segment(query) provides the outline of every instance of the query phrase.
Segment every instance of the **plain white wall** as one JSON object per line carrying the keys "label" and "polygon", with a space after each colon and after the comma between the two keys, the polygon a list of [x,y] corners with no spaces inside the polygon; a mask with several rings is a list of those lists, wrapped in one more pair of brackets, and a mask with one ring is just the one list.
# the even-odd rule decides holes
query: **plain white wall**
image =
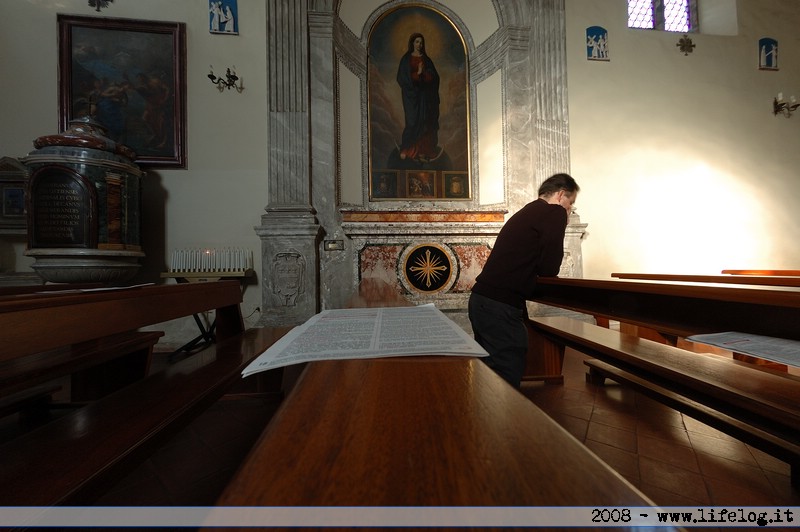
{"label": "plain white wall", "polygon": [[[797,268],[800,264],[800,247],[797,243],[800,206],[800,116],[789,119],[772,114],[772,99],[779,93],[800,95],[800,38],[797,32],[800,16],[796,0],[738,0],[739,33],[733,37],[702,34],[689,35],[696,47],[687,57],[676,46],[681,34],[626,28],[626,0],[567,0],[568,80],[572,172],[583,188],[576,205],[582,221],[589,224],[583,250],[585,277],[606,277],[614,271],[665,273],[718,273],[725,268]],[[587,26],[604,26],[609,32],[610,62],[587,61],[584,41]],[[779,41],[781,70],[776,72],[758,70],[758,39],[769,36]]]}

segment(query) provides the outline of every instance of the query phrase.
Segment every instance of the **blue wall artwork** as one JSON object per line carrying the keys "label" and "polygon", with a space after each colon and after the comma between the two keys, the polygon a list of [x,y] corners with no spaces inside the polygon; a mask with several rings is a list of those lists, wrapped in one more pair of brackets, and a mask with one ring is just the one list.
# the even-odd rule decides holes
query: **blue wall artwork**
{"label": "blue wall artwork", "polygon": [[209,0],[209,29],[210,33],[220,34],[237,35],[239,30],[237,0]]}
{"label": "blue wall artwork", "polygon": [[588,60],[602,61],[609,61],[610,59],[608,49],[608,33],[605,28],[598,26],[591,26],[586,29],[586,35],[587,57]]}
{"label": "blue wall artwork", "polygon": [[759,40],[759,69],[764,70],[778,70],[778,43],[775,39],[764,37]]}

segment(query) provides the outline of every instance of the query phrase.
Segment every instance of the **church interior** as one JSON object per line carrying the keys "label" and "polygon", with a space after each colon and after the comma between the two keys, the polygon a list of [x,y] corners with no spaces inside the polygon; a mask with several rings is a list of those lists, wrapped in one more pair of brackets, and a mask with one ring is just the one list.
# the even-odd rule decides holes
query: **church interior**
{"label": "church interior", "polygon": [[[60,282],[96,286],[198,285],[198,281],[239,281],[241,325],[229,326],[226,300],[195,311],[193,301],[161,322],[140,321],[150,338],[147,376],[202,356],[204,347],[236,330],[296,327],[323,310],[347,308],[364,282],[380,282],[406,305],[432,304],[470,333],[466,301],[504,221],[536,197],[538,186],[550,175],[566,171],[580,183],[580,195],[569,217],[559,279],[612,282],[619,272],[711,277],[739,268],[778,274],[751,291],[771,291],[767,308],[793,309],[798,290],[800,211],[800,115],[794,116],[800,91],[800,13],[794,0],[687,0],[688,27],[665,29],[665,1],[571,0],[229,0],[202,2],[191,0],[17,0],[3,12],[0,64],[4,67],[0,163],[3,210],[0,217],[0,317],[25,290]],[[797,506],[800,500],[797,434],[778,437],[783,459],[627,385],[589,383],[585,361],[593,355],[549,333],[542,336],[561,348],[560,382],[524,382],[519,391],[648,501],[663,506]],[[248,391],[235,399],[225,394],[100,491],[91,504],[100,506],[213,506],[281,406],[280,400]],[[411,122],[401,74],[413,47],[422,45],[437,74],[433,83],[438,136],[408,148]],[[0,446],[31,429],[0,396]],[[597,316],[582,299],[554,312],[545,299],[527,304],[530,316]],[[632,27],[629,6],[649,5],[656,28]],[[87,206],[55,212],[48,202],[58,194],[84,198]],[[800,363],[764,370],[800,387]],[[282,384],[286,392],[306,378],[301,367],[285,369]],[[675,331],[690,330],[687,319],[669,324],[666,343],[686,347]],[[78,158],[87,146],[103,154],[87,166],[105,169],[98,179]],[[800,337],[783,323],[763,325],[764,332],[798,341]],[[24,342],[7,320],[1,342]],[[705,296],[714,310],[733,289],[720,296]],[[613,330],[626,317],[609,314]],[[69,238],[56,229],[70,223]],[[47,416],[69,416],[63,408]]]}

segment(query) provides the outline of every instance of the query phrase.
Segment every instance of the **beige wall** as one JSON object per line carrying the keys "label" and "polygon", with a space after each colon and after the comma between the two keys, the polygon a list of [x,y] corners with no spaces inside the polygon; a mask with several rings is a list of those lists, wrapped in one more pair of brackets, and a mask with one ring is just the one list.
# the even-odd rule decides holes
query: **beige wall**
{"label": "beige wall", "polygon": [[[739,35],[691,35],[697,49],[687,57],[676,50],[677,34],[626,29],[625,0],[566,0],[569,98],[572,172],[584,188],[577,207],[583,222],[590,224],[584,246],[584,272],[587,277],[604,277],[614,271],[716,272],[725,267],[798,268],[800,249],[796,243],[800,205],[800,115],[789,120],[771,115],[771,99],[779,92],[800,95],[800,38],[796,31],[800,19],[795,0],[739,0],[738,7]],[[194,0],[155,0],[117,1],[98,15],[84,0],[0,0],[4,15],[0,24],[0,64],[3,74],[0,103],[0,155],[23,156],[31,150],[33,138],[58,131],[56,14],[180,21],[187,23],[188,65],[188,165],[186,170],[156,170],[147,177],[145,215],[154,222],[146,229],[147,273],[151,278],[166,267],[164,257],[172,248],[237,246],[253,249],[260,273],[260,242],[254,231],[266,203],[266,95],[265,4],[254,0],[239,0],[240,36],[209,35],[205,2]],[[610,31],[610,63],[587,62],[583,40],[586,26],[603,25]],[[777,38],[781,46],[781,72],[759,72],[755,42],[762,36]],[[246,87],[244,93],[218,92],[206,78],[210,63],[217,73],[234,64]],[[0,268],[23,270],[31,263],[23,255],[24,239],[0,243]],[[261,304],[259,288],[250,288],[245,296],[245,315]]]}
{"label": "beige wall", "polygon": [[[797,235],[800,229],[800,116],[789,119],[772,116],[772,100],[778,92],[800,95],[800,37],[797,32],[800,16],[795,0],[738,0],[739,33],[734,36],[691,34],[696,49],[687,57],[676,48],[680,34],[626,29],[626,0],[567,0],[568,78],[572,172],[583,187],[577,206],[583,222],[590,224],[584,244],[584,276],[605,277],[615,271],[717,273],[724,268],[797,268],[800,263]],[[600,25],[609,30],[610,63],[586,61],[582,37],[587,26]],[[766,36],[780,41],[780,72],[758,71],[757,40]]]}

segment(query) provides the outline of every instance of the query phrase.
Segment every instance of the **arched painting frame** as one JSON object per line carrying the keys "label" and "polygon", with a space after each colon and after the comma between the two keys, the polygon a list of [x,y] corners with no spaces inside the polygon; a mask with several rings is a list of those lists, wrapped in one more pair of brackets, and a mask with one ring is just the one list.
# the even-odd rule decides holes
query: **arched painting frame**
{"label": "arched painting frame", "polygon": [[[464,39],[452,21],[439,11],[423,5],[405,5],[385,12],[374,24],[369,34],[368,63],[369,188],[371,201],[410,199],[418,201],[471,200],[470,178],[468,61]],[[426,55],[431,59],[423,62],[422,73],[404,58],[413,46],[411,36],[422,33]],[[412,126],[424,123],[426,133],[415,137]],[[408,147],[423,135],[428,136],[415,147]],[[437,112],[433,107],[438,98],[438,120],[431,119]],[[430,90],[427,94],[415,92],[424,86]]]}

